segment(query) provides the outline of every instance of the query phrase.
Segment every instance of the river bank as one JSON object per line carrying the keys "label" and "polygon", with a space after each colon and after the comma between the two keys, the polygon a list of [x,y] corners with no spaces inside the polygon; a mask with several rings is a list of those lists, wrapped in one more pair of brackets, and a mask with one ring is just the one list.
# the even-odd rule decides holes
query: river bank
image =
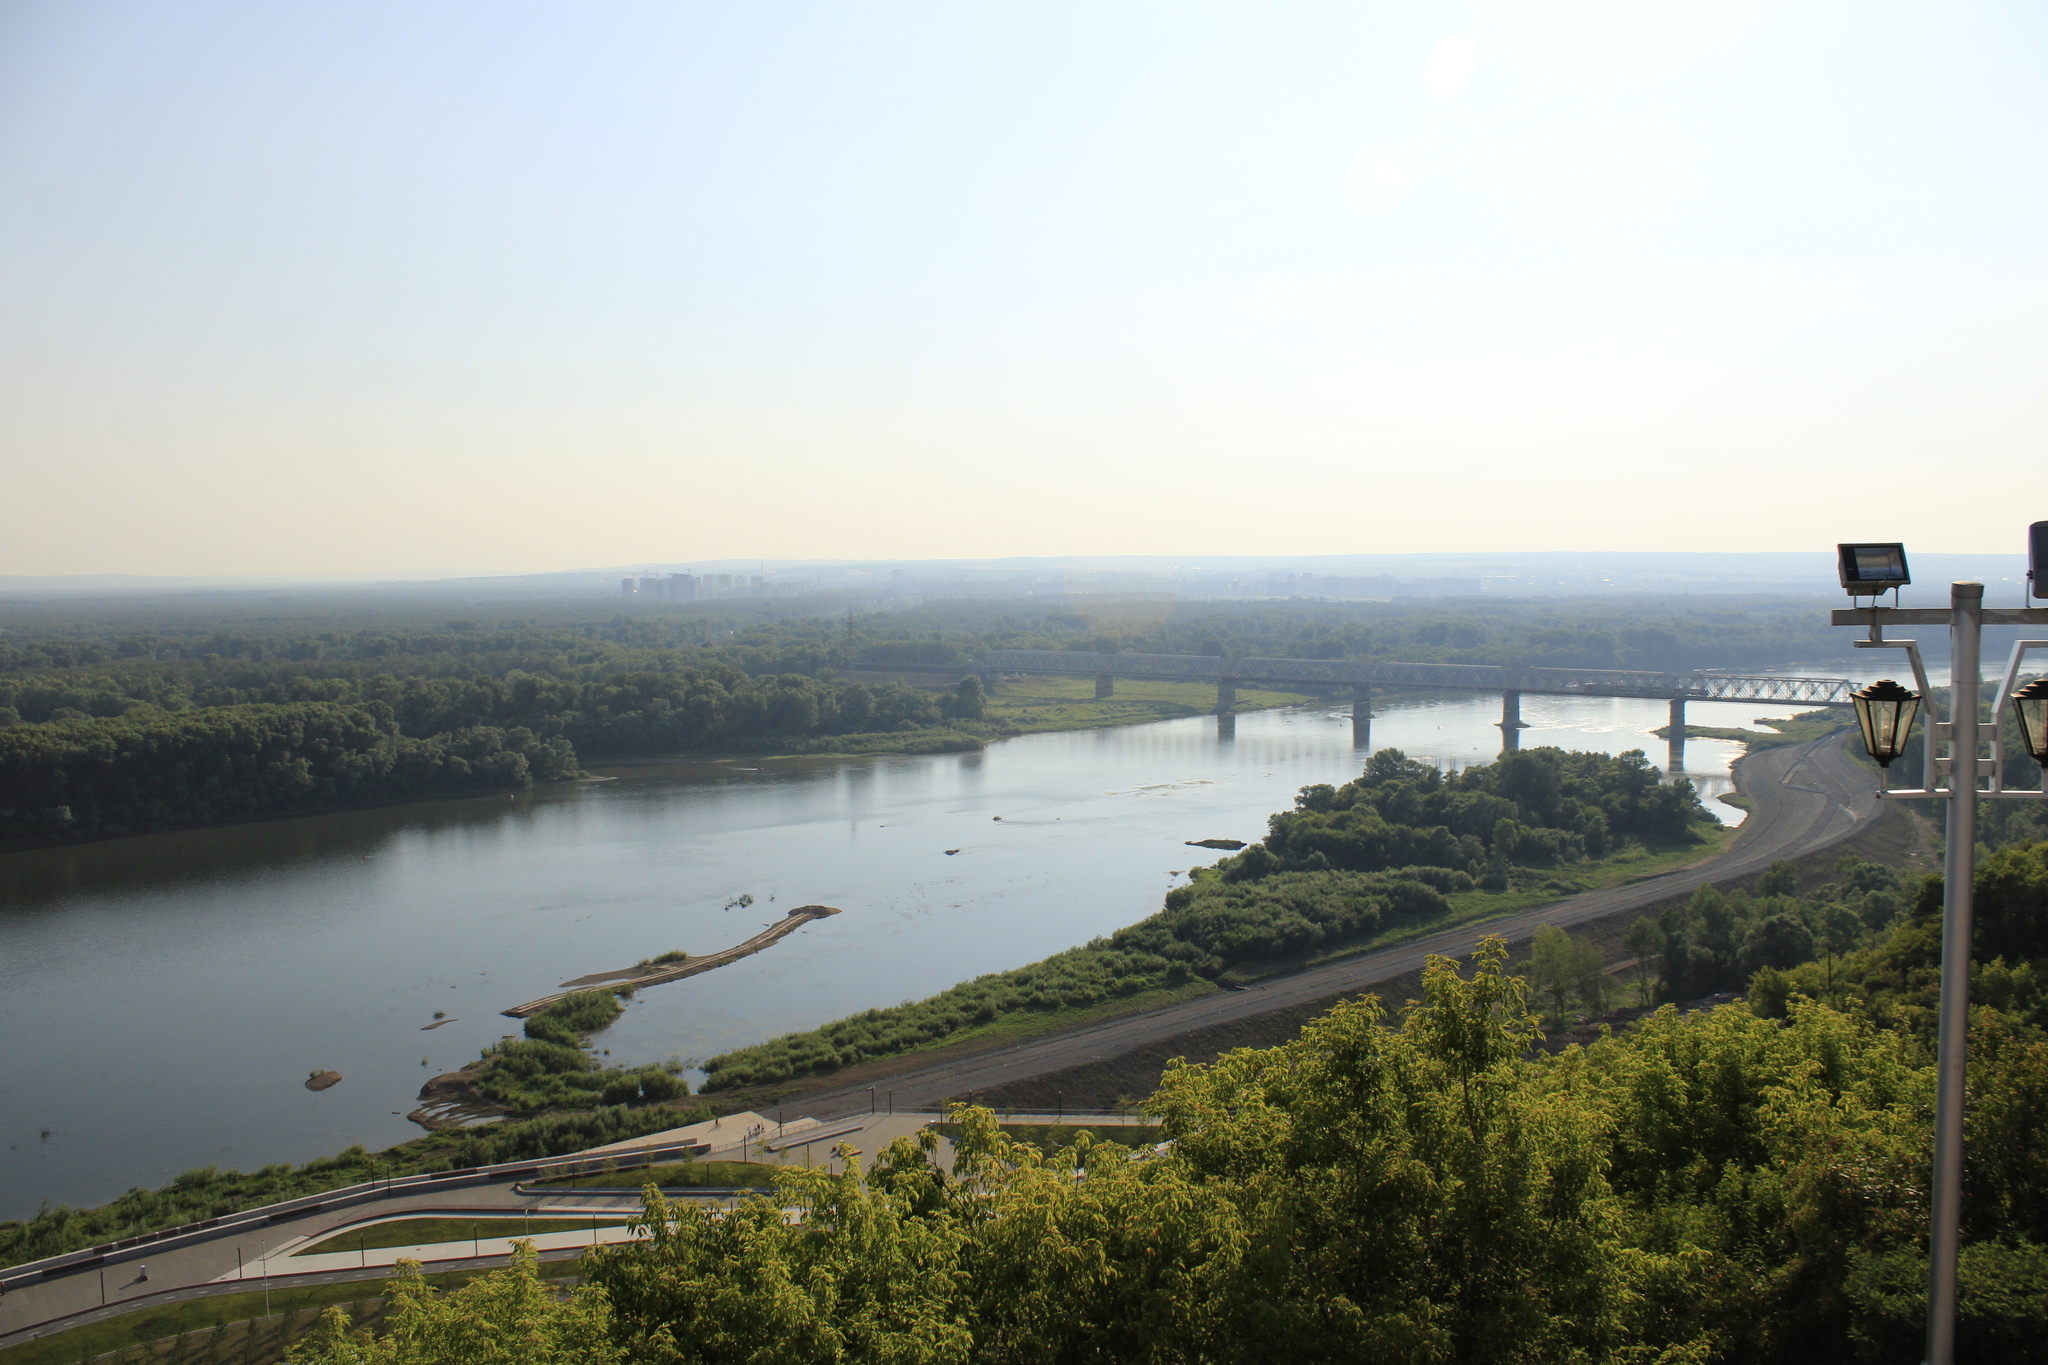
{"label": "river bank", "polygon": [[[748,893],[763,910],[820,902],[847,909],[762,953],[640,998],[598,1041],[605,1061],[642,1069],[677,1060],[693,1081],[696,1060],[1034,961],[1143,918],[1209,854],[1184,845],[1197,837],[1255,838],[1302,787],[1357,777],[1365,756],[1346,701],[1270,708],[1220,726],[1213,716],[1024,735],[970,754],[656,764],[609,769],[617,780],[533,786],[515,798],[460,798],[27,852],[0,858],[0,1033],[39,1038],[0,1062],[0,1218],[31,1215],[39,1203],[92,1205],[209,1162],[246,1169],[329,1154],[352,1142],[383,1149],[419,1133],[406,1117],[425,1079],[457,1069],[512,1031],[499,1013],[591,968],[634,963],[666,948],[732,945],[759,929],[727,905]],[[1491,760],[1499,751],[1497,698],[1423,694],[1385,699],[1371,739],[1449,768]],[[1660,747],[1648,732],[1667,718],[1661,702],[1531,698],[1522,743],[1607,751]],[[1688,751],[1696,781],[1724,784],[1728,745],[1702,740]],[[302,1085],[311,1069],[340,1071],[346,1082],[315,1094]],[[1752,705],[1722,708],[1732,724],[1760,712]]]}
{"label": "river bank", "polygon": [[[1133,726],[1214,714],[1216,690],[1212,684],[1159,681],[1118,681],[1113,698],[1096,698],[1091,678],[1043,677],[1001,683],[987,693],[982,721],[954,721],[916,730],[819,737],[802,743],[734,750],[697,750],[664,755],[589,755],[585,761],[605,770],[690,762],[732,762],[973,752],[995,742],[1027,735]],[[1308,693],[1245,688],[1237,694],[1235,713],[1249,714],[1319,701]]]}
{"label": "river bank", "polygon": [[[1784,718],[1760,719],[1753,723],[1763,729],[1748,729],[1687,723],[1684,738],[1688,740],[1715,740],[1743,745],[1746,752],[1762,752],[1772,748],[1805,743],[1850,728],[1855,724],[1854,712],[1846,708],[1826,708]],[[1653,731],[1656,737],[1669,741],[1672,727],[1666,725]]]}
{"label": "river bank", "polygon": [[[1245,990],[1277,978],[1395,948],[1456,928],[1476,926],[1558,901],[1560,896],[1618,888],[1699,867],[1725,855],[1739,837],[1738,827],[1716,826],[1698,844],[1648,850],[1560,870],[1557,876],[1532,870],[1512,889],[1493,892],[1476,889],[1451,894],[1442,909],[1306,951],[1237,963],[1215,977],[1140,989],[1118,997],[1055,1009],[1016,1009],[954,1029],[916,1045],[859,1061],[839,1071],[796,1076],[780,1082],[707,1088],[700,1097],[720,1110],[794,1102],[806,1094],[836,1088],[846,1074],[890,1071],[927,1065],[938,1058],[959,1059],[1033,1040],[1050,1038],[1222,992]],[[869,1012],[884,1019],[895,1010]]]}

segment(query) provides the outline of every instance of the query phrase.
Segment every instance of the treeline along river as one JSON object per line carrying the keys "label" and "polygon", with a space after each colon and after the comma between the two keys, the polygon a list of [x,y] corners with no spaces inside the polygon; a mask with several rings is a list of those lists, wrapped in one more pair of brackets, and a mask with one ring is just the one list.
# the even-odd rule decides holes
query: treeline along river
{"label": "treeline along river", "polygon": [[[1206,853],[1183,842],[1213,836],[1254,839],[1303,785],[1344,782],[1361,767],[1346,707],[1314,706],[1242,716],[1228,736],[1209,718],[1011,739],[978,753],[848,759],[732,760],[605,770],[614,780],[0,855],[0,1217],[19,1217],[47,1202],[92,1203],[207,1162],[243,1167],[310,1158],[358,1141],[378,1148],[418,1133],[404,1117],[423,1079],[460,1065],[517,1025],[498,1012],[587,972],[623,967],[671,948],[705,953],[742,941],[793,906],[820,901],[846,910],[726,969],[645,992],[599,1040],[614,1062],[689,1061],[1033,960],[1145,917]],[[1452,766],[1490,760],[1499,748],[1496,697],[1418,694],[1383,698],[1371,742]],[[1663,756],[1661,702],[1530,697],[1522,743]],[[1723,789],[1735,745],[1693,740],[1687,766],[1709,799]],[[1764,711],[1754,704],[1693,707],[1695,724],[1742,725]],[[320,1094],[302,1087],[309,1072],[333,1069],[345,1080]]]}

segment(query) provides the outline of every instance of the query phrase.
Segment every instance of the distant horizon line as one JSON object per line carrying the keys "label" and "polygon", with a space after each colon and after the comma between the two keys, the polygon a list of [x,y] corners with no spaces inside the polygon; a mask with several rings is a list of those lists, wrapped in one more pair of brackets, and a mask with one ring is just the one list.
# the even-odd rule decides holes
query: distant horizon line
{"label": "distant horizon line", "polygon": [[[1084,568],[1116,565],[1188,572],[1264,568],[1277,573],[1288,567],[1390,564],[1463,564],[1478,572],[1490,564],[1505,567],[1532,561],[1604,561],[1731,566],[1740,561],[1833,562],[1832,549],[1747,551],[1683,550],[1572,550],[1361,552],[1337,554],[1237,554],[1227,555],[1099,554],[907,557],[724,557],[690,560],[634,559],[614,565],[525,570],[476,568],[387,570],[202,572],[155,574],[109,571],[0,575],[0,589],[11,585],[228,584],[390,584],[631,575],[648,572],[787,572],[798,569],[837,569],[935,567],[958,568]],[[2026,555],[2017,552],[1911,551],[1912,561],[1999,561],[2024,566]]]}

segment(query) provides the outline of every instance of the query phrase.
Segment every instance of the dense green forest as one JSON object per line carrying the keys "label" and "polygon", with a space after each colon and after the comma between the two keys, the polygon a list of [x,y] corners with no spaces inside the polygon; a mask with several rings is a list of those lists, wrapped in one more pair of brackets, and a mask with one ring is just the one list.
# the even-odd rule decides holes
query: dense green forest
{"label": "dense green forest", "polygon": [[[1530,1052],[1542,1029],[1498,939],[1483,944],[1467,977],[1447,958],[1430,959],[1420,1000],[1391,1022],[1376,996],[1340,1005],[1288,1044],[1170,1068],[1149,1104],[1168,1145],[1142,1152],[1084,1139],[1052,1155],[1006,1136],[989,1110],[957,1108],[953,1168],[941,1170],[931,1133],[900,1140],[843,1174],[786,1167],[773,1198],[751,1197],[730,1211],[645,1197],[646,1239],[586,1253],[576,1294],[549,1296],[530,1258],[445,1298],[405,1283],[382,1338],[352,1337],[339,1310],[292,1357],[296,1365],[431,1365],[499,1358],[493,1348],[516,1335],[531,1362],[1266,1362],[1747,1365],[1903,1365],[1920,1359],[1933,1067],[1921,1034],[1798,995],[1774,1018],[1741,1003],[1683,1016],[1668,1006],[1633,1029],[1553,1056]],[[2030,1025],[1985,1007],[1973,1019],[1958,1359],[2048,1361],[2048,1128],[2035,1121],[2048,1095],[2048,1048]]]}
{"label": "dense green forest", "polygon": [[1456,610],[1387,603],[1187,603],[939,602],[896,613],[828,614],[829,604],[778,602],[651,606],[585,603],[461,606],[472,615],[450,619],[444,607],[314,594],[290,603],[0,604],[0,847],[21,847],[559,780],[590,760],[724,751],[837,752],[964,750],[1017,729],[989,712],[978,680],[950,690],[844,679],[849,670],[969,664],[993,649],[1014,647],[1642,667],[1753,666],[1814,656],[1831,642],[1807,603],[1461,604]]}
{"label": "dense green forest", "polygon": [[900,611],[860,613],[828,600],[692,604],[548,603],[399,603],[339,594],[243,603],[0,603],[0,677],[112,678],[121,696],[135,679],[155,679],[166,697],[184,688],[249,688],[302,676],[500,676],[515,669],[580,680],[633,668],[728,664],[750,674],[803,673],[868,665],[966,662],[990,649],[1031,648],[1657,669],[1758,667],[1841,656],[1844,637],[1826,623],[1825,603],[1804,599],[1686,597],[1547,601],[1367,602],[1275,601],[1240,602],[936,601]]}
{"label": "dense green forest", "polygon": [[388,705],[304,702],[278,705],[227,705],[180,712],[141,709],[116,719],[76,719],[0,728],[0,846],[57,843],[319,810],[341,805],[523,786],[577,775],[576,754],[565,739],[539,740],[530,729],[466,725],[416,738],[402,734]]}
{"label": "dense green forest", "polygon": [[1712,823],[1689,782],[1663,784],[1639,751],[1615,757],[1547,748],[1523,751],[1450,775],[1389,749],[1371,755],[1360,778],[1340,788],[1305,788],[1294,810],[1273,815],[1266,840],[1195,874],[1191,884],[1169,892],[1162,911],[1128,928],[1025,967],[982,976],[921,1001],[879,1009],[712,1058],[705,1063],[707,1092],[786,1080],[920,1047],[1007,1016],[1087,1006],[1219,976],[1236,964],[1369,939],[1375,932],[1447,913],[1450,895],[1481,889],[1505,891],[1535,868],[1553,870],[1608,856],[1624,844],[1636,850],[1698,841],[1697,827]]}

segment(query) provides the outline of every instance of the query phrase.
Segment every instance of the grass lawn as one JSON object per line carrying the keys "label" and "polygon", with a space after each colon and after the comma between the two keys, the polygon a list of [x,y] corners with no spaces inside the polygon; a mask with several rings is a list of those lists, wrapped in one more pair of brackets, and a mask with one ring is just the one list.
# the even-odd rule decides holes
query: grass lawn
{"label": "grass lawn", "polygon": [[[396,1220],[344,1231],[291,1254],[298,1256],[459,1241],[589,1229],[594,1225],[589,1218],[524,1218],[515,1214],[483,1217],[427,1217]],[[596,1220],[596,1227],[623,1227],[630,1219],[601,1217]]]}
{"label": "grass lawn", "polygon": [[583,1188],[627,1188],[636,1190],[651,1182],[662,1188],[770,1188],[774,1164],[730,1161],[685,1162],[629,1167],[620,1170],[571,1176],[533,1184],[536,1189],[552,1186]]}
{"label": "grass lawn", "polygon": [[[260,1288],[253,1291],[219,1295],[155,1307],[88,1324],[0,1350],[3,1365],[74,1365],[81,1360],[225,1324],[261,1318],[266,1315],[266,1296]],[[336,1284],[273,1288],[268,1297],[268,1312],[275,1316],[378,1297],[382,1281],[362,1280]],[[480,1272],[464,1270],[425,1275],[426,1282],[443,1289],[459,1286]]]}

